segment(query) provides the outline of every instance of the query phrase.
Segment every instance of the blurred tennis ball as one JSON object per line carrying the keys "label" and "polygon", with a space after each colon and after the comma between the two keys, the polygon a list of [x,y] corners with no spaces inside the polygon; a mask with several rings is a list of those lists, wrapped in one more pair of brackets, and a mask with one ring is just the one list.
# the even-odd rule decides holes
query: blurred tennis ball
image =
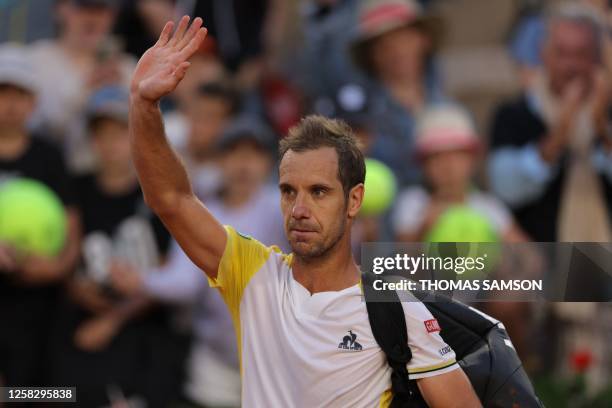
{"label": "blurred tennis ball", "polygon": [[370,216],[375,216],[384,213],[392,204],[397,192],[397,183],[394,175],[390,168],[378,160],[372,159],[365,159],[366,170],[365,185],[365,193],[360,212],[361,215]]}
{"label": "blurred tennis ball", "polygon": [[498,242],[498,237],[492,224],[487,218],[469,207],[465,206],[453,206],[443,212],[428,233],[426,240],[429,242]]}
{"label": "blurred tennis ball", "polygon": [[0,184],[0,241],[10,244],[23,254],[32,254],[46,256],[55,256],[63,249],[66,237],[66,217],[63,205],[55,193],[44,184],[31,179],[19,178]]}
{"label": "blurred tennis ball", "polygon": [[428,254],[435,256],[457,258],[461,257],[474,259],[483,258],[484,268],[480,271],[472,269],[459,274],[462,278],[474,279],[481,273],[486,273],[490,271],[497,265],[500,254],[499,237],[490,220],[468,206],[453,206],[444,211],[427,234],[425,239],[428,243]]}

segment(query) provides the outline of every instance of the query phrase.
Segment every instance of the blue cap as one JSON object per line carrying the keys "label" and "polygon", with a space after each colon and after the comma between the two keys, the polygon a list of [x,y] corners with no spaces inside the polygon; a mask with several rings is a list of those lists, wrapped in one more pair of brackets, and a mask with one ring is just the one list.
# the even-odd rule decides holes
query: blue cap
{"label": "blue cap", "polygon": [[88,101],[86,111],[88,123],[95,119],[104,118],[108,118],[127,123],[129,114],[129,94],[126,88],[116,86],[109,86],[100,89],[94,93]]}

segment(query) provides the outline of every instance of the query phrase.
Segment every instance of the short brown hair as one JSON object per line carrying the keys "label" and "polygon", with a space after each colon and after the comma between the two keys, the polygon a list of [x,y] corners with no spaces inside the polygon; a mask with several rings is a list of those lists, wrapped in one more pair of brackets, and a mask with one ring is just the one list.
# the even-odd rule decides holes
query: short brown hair
{"label": "short brown hair", "polygon": [[281,161],[287,151],[303,152],[317,149],[323,147],[334,147],[338,157],[338,177],[342,184],[344,193],[348,196],[350,189],[359,184],[364,183],[366,170],[363,154],[359,148],[351,128],[343,120],[332,119],[317,115],[311,115],[302,119],[299,124],[290,129],[288,135],[280,141],[279,156]]}

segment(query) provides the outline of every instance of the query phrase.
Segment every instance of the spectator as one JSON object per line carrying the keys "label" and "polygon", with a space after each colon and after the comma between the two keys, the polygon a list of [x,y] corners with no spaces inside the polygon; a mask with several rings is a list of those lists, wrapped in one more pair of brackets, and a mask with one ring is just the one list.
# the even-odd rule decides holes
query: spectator
{"label": "spectator", "polygon": [[[151,406],[163,406],[176,396],[179,380],[181,352],[176,351],[179,344],[168,328],[163,312],[139,297],[123,297],[112,291],[110,284],[110,271],[148,270],[159,265],[169,241],[169,235],[160,222],[145,206],[131,160],[128,133],[128,92],[120,88],[104,88],[92,96],[87,108],[87,121],[97,165],[94,173],[80,176],[77,181],[79,206],[82,213],[84,234],[82,249],[82,263],[78,273],[69,283],[69,296],[62,305],[62,312],[57,320],[51,346],[52,354],[48,384],[77,386],[79,402],[85,406],[98,406],[117,402],[115,394],[123,394],[128,401],[144,400]],[[163,355],[157,352],[164,349]]]}
{"label": "spectator", "polygon": [[472,179],[476,168],[478,152],[482,147],[471,119],[465,111],[451,105],[440,105],[425,109],[417,123],[415,148],[425,173],[425,187],[412,187],[403,191],[398,198],[393,216],[393,224],[396,235],[401,241],[423,241],[442,213],[451,206],[466,205],[485,217],[501,240],[508,242],[526,241],[525,236],[514,222],[511,214],[503,204],[490,194],[480,191],[473,186]]}
{"label": "spectator", "polygon": [[0,47],[0,183],[19,176],[40,181],[52,189],[65,204],[67,216],[67,237],[65,247],[57,257],[49,258],[31,255],[19,262],[13,249],[6,243],[0,242],[0,319],[2,326],[0,333],[0,381],[6,385],[21,386],[33,386],[41,384],[40,374],[44,366],[46,342],[51,319],[56,316],[56,305],[61,281],[72,269],[78,257],[79,235],[79,220],[69,180],[60,151],[48,141],[29,133],[26,125],[36,105],[37,77],[32,63],[24,49],[15,45],[5,44]]}
{"label": "spectator", "polygon": [[81,118],[82,109],[92,92],[106,85],[119,84],[127,86],[135,65],[134,60],[121,51],[121,45],[110,35],[116,12],[115,0],[61,0],[56,7],[60,27],[58,39],[52,40],[42,40],[31,45],[41,84],[40,102],[35,120],[37,127],[47,130],[65,146],[69,166],[78,172],[86,171],[93,166],[93,157],[87,143],[85,126]]}
{"label": "spectator", "polygon": [[[541,9],[542,4],[539,4],[540,7],[533,8],[533,7],[528,8],[527,12],[520,20],[514,32],[510,46],[510,51],[513,58],[517,64],[523,87],[528,87],[537,75],[542,63],[542,47],[543,41],[546,35],[546,13]],[[601,23],[609,25],[611,21],[612,11],[608,0],[577,0],[590,9],[599,16]],[[612,61],[612,40],[607,36],[602,36],[603,53],[602,58],[608,67]],[[569,1],[565,1],[565,4],[560,7],[568,7]]]}
{"label": "spectator", "polygon": [[223,133],[219,143],[220,155],[220,161],[223,177],[223,184],[217,198],[208,202],[208,208],[222,219],[235,224],[244,225],[251,224],[249,229],[257,232],[256,236],[258,240],[268,241],[287,249],[283,244],[286,240],[282,223],[277,215],[280,210],[280,198],[277,186],[269,184],[274,162],[273,152],[276,147],[276,138],[273,132],[257,118],[249,116],[241,116],[232,122]]}
{"label": "spectator", "polygon": [[612,143],[609,134],[609,76],[600,65],[601,26],[590,10],[577,4],[570,4],[561,8],[549,18],[542,52],[543,66],[528,89],[516,100],[505,103],[500,107],[495,118],[492,135],[492,153],[489,170],[492,188],[512,209],[520,225],[537,241],[611,241],[610,217],[612,201]]}
{"label": "spectator", "polygon": [[217,192],[221,181],[221,173],[217,161],[216,146],[223,130],[240,108],[240,101],[239,94],[230,86],[225,83],[214,82],[200,85],[193,91],[194,96],[186,106],[183,115],[173,115],[173,119],[166,124],[169,139],[183,157],[189,170],[195,189],[200,196],[206,197]]}
{"label": "spectator", "polygon": [[417,2],[412,0],[368,0],[363,3],[359,15],[358,31],[351,47],[354,58],[359,67],[369,74],[372,81],[369,97],[370,113],[377,137],[372,150],[373,157],[380,159],[391,167],[402,184],[419,182],[419,174],[416,166],[406,158],[413,154],[413,132],[415,115],[428,104],[441,101],[444,97],[433,69],[433,54],[440,40],[440,25],[438,19],[425,13]]}
{"label": "spectator", "polygon": [[[114,280],[116,287],[126,293],[144,292],[163,301],[193,304],[193,324],[195,337],[187,369],[188,376],[184,391],[189,402],[208,407],[236,407],[240,405],[240,377],[235,335],[230,315],[217,291],[210,288],[199,270],[174,242],[168,263],[142,280],[139,274],[125,275],[116,275]],[[248,234],[269,245],[278,245],[286,242],[282,222],[278,216],[280,212],[280,198],[275,187],[268,185],[273,161],[272,149],[275,144],[275,138],[271,131],[256,118],[243,117],[232,122],[224,132],[220,143],[223,174],[223,187],[218,200],[211,201],[207,206],[222,223],[234,225],[242,233]]]}

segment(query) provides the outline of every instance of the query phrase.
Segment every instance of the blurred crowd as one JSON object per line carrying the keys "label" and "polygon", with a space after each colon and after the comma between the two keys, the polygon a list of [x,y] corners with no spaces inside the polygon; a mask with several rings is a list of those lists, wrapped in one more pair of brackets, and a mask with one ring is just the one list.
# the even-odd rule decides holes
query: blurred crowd
{"label": "blurred crowd", "polygon": [[[183,159],[198,196],[221,222],[287,251],[275,182],[277,141],[305,115],[312,113],[344,119],[354,130],[366,155],[390,167],[400,192],[386,212],[361,218],[354,232],[355,249],[363,241],[424,241],[443,212],[456,205],[468,207],[486,221],[501,242],[611,242],[612,233],[612,130],[611,126],[612,48],[612,8],[606,0],[547,1],[543,0],[34,0],[0,0],[0,183],[19,176],[39,180],[53,189],[65,205],[68,223],[66,246],[58,256],[17,259],[9,245],[0,241],[0,385],[76,385],[81,406],[235,407],[240,405],[240,372],[231,318],[220,298],[145,205],[131,161],[128,128],[130,76],[140,55],[153,45],[165,22],[186,14],[202,17],[210,32],[176,91],[160,102],[168,140]],[[573,352],[586,352],[597,365],[590,387],[602,388],[612,368],[609,345],[598,328],[609,307],[586,303],[571,308],[523,304],[492,307],[490,312],[504,320],[531,374],[571,373]],[[573,319],[582,323],[571,330],[566,328]]]}

